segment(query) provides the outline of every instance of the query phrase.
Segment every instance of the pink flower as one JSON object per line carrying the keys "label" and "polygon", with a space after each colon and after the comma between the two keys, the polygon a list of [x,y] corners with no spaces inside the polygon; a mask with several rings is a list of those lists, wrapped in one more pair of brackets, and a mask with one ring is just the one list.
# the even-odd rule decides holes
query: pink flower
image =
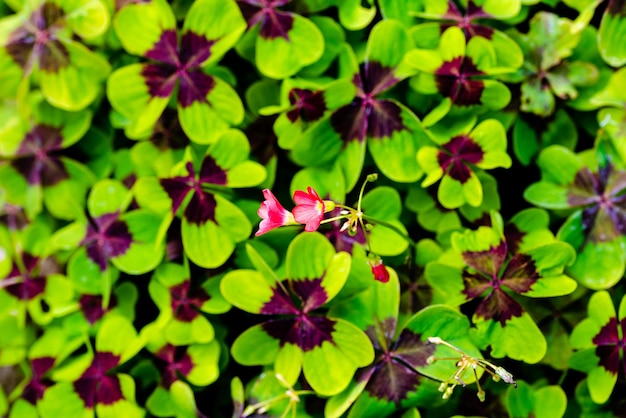
{"label": "pink flower", "polygon": [[326,211],[326,202],[320,198],[316,191],[311,187],[309,186],[306,192],[298,190],[294,194],[293,199],[296,204],[293,210],[293,216],[298,223],[305,224],[305,231],[310,232],[317,230],[323,218]]}
{"label": "pink flower", "polygon": [[258,236],[278,227],[286,225],[296,224],[293,214],[285,209],[278,201],[269,189],[264,189],[263,193],[265,201],[261,203],[260,207],[257,213],[262,219],[259,225],[259,229],[255,235]]}
{"label": "pink flower", "polygon": [[390,277],[388,272],[379,256],[374,260],[368,260],[374,276],[374,279],[383,283],[387,283]]}

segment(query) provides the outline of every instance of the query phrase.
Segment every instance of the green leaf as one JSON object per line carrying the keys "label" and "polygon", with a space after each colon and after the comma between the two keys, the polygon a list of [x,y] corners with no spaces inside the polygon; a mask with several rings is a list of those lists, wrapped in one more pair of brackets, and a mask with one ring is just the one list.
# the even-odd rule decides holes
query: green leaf
{"label": "green leaf", "polygon": [[192,5],[186,15],[183,27],[183,33],[190,31],[202,35],[210,41],[216,41],[211,46],[211,55],[202,65],[208,65],[213,63],[220,59],[238,40],[245,30],[247,25],[235,1],[231,0],[196,0]]}
{"label": "green leaf", "polygon": [[66,14],[67,23],[74,33],[83,38],[88,40],[93,39],[103,34],[108,28],[110,21],[109,12],[103,2],[99,0],[84,0],[82,1],[76,1],[70,6],[68,2],[64,2]]}
{"label": "green leaf", "polygon": [[604,12],[600,24],[598,35],[598,43],[599,51],[603,59],[610,65],[614,67],[622,67],[626,62],[626,54],[621,46],[626,36],[626,21],[623,1],[613,1]]}
{"label": "green leaf", "polygon": [[117,257],[111,259],[112,263],[123,272],[131,274],[143,274],[152,270],[158,266],[164,256],[165,250],[163,242],[157,242],[158,229],[161,221],[161,217],[154,213],[144,210],[136,210],[122,215],[119,219],[126,222],[133,239],[132,243],[126,253]]}
{"label": "green leaf", "polygon": [[129,202],[129,191],[121,182],[110,179],[106,179],[100,181],[93,185],[90,191],[87,206],[89,214],[94,217],[98,217],[106,214],[124,211]]}
{"label": "green leaf", "polygon": [[107,316],[103,321],[96,335],[96,350],[100,352],[110,352],[121,357],[120,362],[124,362],[132,357],[142,348],[144,343],[138,338],[137,333],[131,322],[122,316]]}
{"label": "green leaf", "polygon": [[239,363],[243,365],[268,365],[273,363],[277,357],[280,346],[280,341],[267,335],[261,324],[251,327],[238,336],[231,347],[231,353],[234,359]]}
{"label": "green leaf", "polygon": [[613,286],[623,277],[626,266],[625,260],[626,250],[622,237],[606,242],[590,242],[585,239],[584,225],[582,217],[582,211],[577,211],[568,218],[558,231],[557,238],[571,244],[577,251],[576,261],[567,269],[568,273],[586,287],[596,290],[607,289]]}
{"label": "green leaf", "polygon": [[113,107],[132,123],[127,129],[127,135],[131,138],[140,138],[148,135],[168,104],[169,97],[152,97],[149,93],[142,74],[145,68],[145,64],[132,64],[115,70],[109,77],[107,83],[107,96]]}
{"label": "green leaf", "polygon": [[251,234],[252,226],[248,219],[239,207],[219,195],[214,195],[217,203],[216,210],[216,222],[209,221],[199,225],[191,223],[184,217],[182,223],[182,236],[185,252],[194,263],[206,268],[213,268],[221,266],[234,251],[236,243],[244,240]]}
{"label": "green leaf", "polygon": [[[385,67],[397,67],[403,59],[405,54],[413,47],[413,45],[405,27],[397,21],[393,20],[383,20],[376,24],[372,29],[369,36],[365,53],[367,61],[374,61],[379,63]],[[398,74],[397,77],[404,78],[409,74]],[[389,48],[389,42],[393,42],[394,48]]]}
{"label": "green leaf", "polygon": [[347,29],[353,31],[362,29],[372,22],[376,14],[376,8],[373,6],[369,8],[364,7],[361,1],[357,0],[334,0],[339,10],[339,19],[342,25]]}
{"label": "green leaf", "polygon": [[263,276],[258,272],[254,270],[234,270],[226,274],[221,283],[220,289],[223,296],[228,302],[242,310],[253,313],[260,313],[262,308],[271,298],[273,294],[272,290]]}
{"label": "green leaf", "polygon": [[476,329],[470,330],[480,343],[483,348],[491,344],[491,355],[495,358],[501,358],[505,356],[527,363],[532,364],[539,362],[545,354],[547,349],[547,344],[543,335],[528,313],[524,312],[521,317],[514,317],[507,321],[503,327],[498,321],[491,320],[485,321],[475,316],[473,319]]}
{"label": "green leaf", "polygon": [[111,67],[107,60],[93,52],[83,45],[77,42],[70,41],[63,44],[69,53],[69,65],[54,72],[41,71],[39,77],[42,93],[51,104],[62,109],[70,111],[77,111],[83,109],[93,102],[101,91],[101,85],[109,74]]}
{"label": "green leaf", "polygon": [[374,359],[374,350],[367,336],[355,326],[338,318],[332,333],[333,343],[325,341],[322,345],[304,353],[303,358],[303,371],[305,377],[313,389],[318,393],[325,396],[330,396],[341,392],[350,382],[357,368],[369,365]]}
{"label": "green leaf", "polygon": [[313,22],[297,14],[289,13],[294,22],[288,33],[289,40],[279,36],[273,39],[266,39],[261,36],[256,37],[255,61],[260,72],[270,78],[279,79],[285,78],[294,74],[304,67],[313,63],[321,58],[324,48],[324,39],[321,32]]}
{"label": "green leaf", "polygon": [[243,105],[239,97],[234,89],[224,81],[217,77],[213,77],[214,85],[206,97],[206,101],[200,102],[196,101],[189,106],[184,107],[178,104],[178,113],[181,125],[183,129],[190,139],[199,144],[210,144],[214,142],[219,138],[221,134],[227,131],[231,125],[236,125],[242,122],[244,114]]}
{"label": "green leaf", "polygon": [[426,131],[425,131],[417,117],[407,108],[396,101],[392,102],[400,108],[400,117],[402,121],[403,129],[399,131],[393,131],[390,137],[374,138],[370,138],[367,143],[371,154],[377,166],[385,176],[397,182],[408,183],[416,181],[421,177],[423,173],[422,169],[416,160],[415,156],[419,148],[431,142]]}
{"label": "green leaf", "polygon": [[168,3],[163,0],[156,0],[148,3],[141,3],[129,4],[116,13],[113,24],[115,31],[125,50],[132,54],[143,56],[148,51],[156,44],[165,30],[176,28],[176,21],[173,13]]}

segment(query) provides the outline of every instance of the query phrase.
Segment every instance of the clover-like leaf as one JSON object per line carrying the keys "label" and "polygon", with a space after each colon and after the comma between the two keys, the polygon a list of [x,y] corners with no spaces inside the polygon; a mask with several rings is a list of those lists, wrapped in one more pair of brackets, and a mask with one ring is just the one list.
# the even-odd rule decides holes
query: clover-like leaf
{"label": "clover-like leaf", "polygon": [[249,29],[245,37],[254,42],[256,64],[260,72],[269,77],[277,79],[285,78],[294,74],[302,68],[315,62],[321,57],[324,49],[324,39],[321,32],[315,24],[308,19],[295,13],[282,11],[277,8],[287,4],[288,0],[274,0],[267,2],[256,0],[236,0],[248,24]]}
{"label": "clover-like leaf", "polygon": [[67,413],[76,416],[82,416],[85,410],[103,417],[114,417],[122,411],[129,417],[142,417],[144,412],[135,402],[135,384],[130,376],[112,371],[119,365],[127,361],[139,351],[143,345],[131,323],[121,316],[112,316],[104,320],[96,335],[95,350],[72,359],[53,374],[53,378],[59,382],[46,390],[38,406],[39,411],[43,417],[52,417]]}
{"label": "clover-like leaf", "polygon": [[91,121],[91,113],[87,111],[69,112],[54,108],[37,95],[33,95],[28,98],[32,113],[25,119],[15,107],[2,115],[0,132],[3,138],[0,148],[0,158],[7,161],[0,165],[0,170],[6,181],[4,189],[10,202],[23,206],[29,218],[36,215],[42,210],[43,204],[55,216],[62,219],[74,219],[81,216],[80,208],[84,206],[84,197],[88,187],[92,184],[93,176],[83,165],[63,155],[64,150],[79,141],[86,132]]}
{"label": "clover-like leaf", "polygon": [[[532,297],[548,297],[569,294],[576,288],[576,282],[562,273],[565,267],[573,262],[575,255],[570,245],[560,242],[553,242],[550,234],[547,244],[532,246],[523,252],[512,253],[507,244],[516,237],[505,238],[499,216],[493,216],[492,227],[480,227],[475,231],[467,230],[463,233],[454,233],[451,239],[454,250],[462,257],[464,265],[459,271],[457,263],[432,262],[427,265],[425,273],[428,283],[453,306],[478,298],[482,299],[475,311],[472,321],[477,325],[476,335],[483,344],[491,344],[493,357],[501,357],[505,355],[532,363],[539,361],[545,353],[546,347],[545,339],[532,319],[513,295],[517,294]],[[511,234],[516,229],[508,228],[507,233]]]}
{"label": "clover-like leaf", "polygon": [[187,267],[171,263],[163,263],[156,271],[149,285],[150,295],[155,303],[160,309],[159,318],[144,332],[150,337],[155,338],[154,334],[162,334],[163,341],[174,345],[205,344],[211,342],[215,336],[212,324],[202,313],[222,313],[228,311],[230,305],[224,300],[219,292],[220,280],[216,278],[211,278],[199,285],[192,283],[189,272]]}
{"label": "clover-like leaf", "polygon": [[609,2],[603,14],[599,29],[598,38],[598,44],[600,53],[603,59],[610,65],[614,67],[621,67],[626,61],[626,56],[620,45],[620,40],[624,35],[626,31],[626,4],[620,0],[613,0]]}
{"label": "clover-like leaf", "polygon": [[[131,122],[125,130],[130,137],[136,138],[147,137],[175,93],[179,119],[183,130],[192,140],[203,144],[212,143],[232,125],[240,123],[243,118],[243,106],[237,94],[225,81],[209,73],[205,67],[217,61],[237,40],[245,28],[245,23],[234,1],[203,0],[194,2],[185,19],[182,32],[179,37],[174,17],[169,5],[165,1],[158,0],[148,3],[132,4],[122,9],[117,15],[114,22],[116,32],[125,48],[130,52],[148,58],[150,63],[129,65],[116,70],[108,79],[107,94],[114,108]],[[141,26],[134,25],[137,20],[142,20]]]}
{"label": "clover-like leaf", "polygon": [[[330,416],[339,416],[354,402],[349,413],[349,417],[387,415],[399,405],[403,407],[422,405],[432,402],[435,393],[426,377],[446,382],[455,372],[455,362],[437,361],[433,363],[428,358],[441,358],[456,357],[448,348],[427,343],[428,337],[437,336],[461,347],[473,356],[481,357],[479,352],[469,339],[469,320],[451,308],[439,305],[426,308],[409,318],[403,328],[397,330],[400,286],[396,273],[390,270],[390,280],[386,283],[376,282],[367,290],[333,307],[331,313],[348,320],[365,330],[378,354],[373,364],[364,369],[344,391],[329,400],[326,407],[326,414]],[[461,376],[467,384],[473,381],[474,376]]]}
{"label": "clover-like leaf", "polygon": [[517,381],[517,387],[511,387],[507,390],[506,399],[507,410],[511,416],[531,416],[548,418],[549,417],[561,418],[565,413],[567,405],[567,396],[564,390],[559,386],[554,385],[538,387],[538,385],[532,386],[523,381]]}
{"label": "clover-like leaf", "polygon": [[243,212],[222,194],[226,187],[238,188],[256,186],[265,179],[265,170],[260,164],[248,160],[250,147],[246,137],[241,131],[231,130],[222,135],[218,141],[209,147],[199,163],[194,164],[191,149],[188,149],[187,157],[175,167],[169,178],[143,177],[135,184],[135,195],[142,206],[151,208],[157,212],[170,212],[169,220],[180,210],[182,217],[182,241],[186,253],[194,263],[207,268],[214,268],[223,264],[235,249],[235,244],[248,238],[252,228],[250,222]]}
{"label": "clover-like leaf", "polygon": [[110,72],[110,64],[100,55],[92,51],[82,44],[72,39],[74,34],[85,39],[93,39],[105,32],[109,24],[109,13],[104,3],[99,0],[86,0],[82,1],[39,1],[22,9],[17,15],[0,20],[0,45],[3,49],[0,53],[0,68],[6,69],[2,78],[3,90],[14,96],[34,74],[47,101],[61,109],[74,111],[83,109],[93,102],[101,91],[101,85]]}
{"label": "clover-like leaf", "polygon": [[626,174],[623,163],[608,140],[598,141],[596,152],[599,166],[561,146],[550,146],[539,155],[538,164],[542,171],[542,180],[531,185],[525,192],[525,198],[536,205],[551,209],[575,209],[559,230],[558,237],[574,246],[579,254],[576,261],[567,271],[583,285],[595,289],[603,289],[612,286],[622,277],[625,269],[623,240],[624,228],[624,197],[622,192],[626,186]]}
{"label": "clover-like leaf", "polygon": [[[248,365],[274,363],[275,371],[286,379],[289,384],[294,384],[302,369],[304,376],[316,392],[330,396],[344,389],[358,367],[366,366],[373,358],[373,351],[364,333],[347,321],[330,317],[316,312],[339,292],[348,275],[350,267],[350,256],[344,252],[336,253],[330,243],[319,233],[299,234],[289,246],[287,258],[287,279],[280,281],[277,277],[273,281],[256,270],[238,270],[228,273],[222,282],[221,290],[227,300],[239,308],[254,313],[274,316],[270,320],[250,328],[238,337],[232,348],[233,357],[240,363]],[[252,257],[256,252],[249,246],[248,251]]]}
{"label": "clover-like leaf", "polygon": [[[523,73],[524,80],[521,86],[521,110],[543,117],[551,116],[555,110],[556,98],[565,99],[576,99],[578,95],[577,87],[585,85],[598,78],[598,68],[591,63],[572,61],[570,59],[581,38],[583,23],[569,20],[547,12],[539,12],[530,20],[530,27],[527,34],[517,34],[516,39],[524,51],[525,59]],[[588,75],[588,79],[579,78],[576,74],[581,72]],[[536,53],[540,49],[542,53]]]}
{"label": "clover-like leaf", "polygon": [[587,383],[589,392],[593,401],[599,404],[605,403],[610,396],[620,373],[626,373],[626,362],[623,362],[626,330],[626,298],[622,298],[617,315],[609,293],[605,291],[600,291],[593,294],[589,301],[588,312],[588,317],[578,324],[574,329],[571,335],[572,347],[578,350],[570,358],[570,366],[574,369],[588,373]]}
{"label": "clover-like leaf", "polygon": [[[380,95],[391,88],[409,75],[410,71],[402,63],[405,53],[411,48],[412,44],[407,32],[397,21],[382,21],[374,27],[368,39],[365,61],[359,70],[352,52],[348,49],[344,54],[346,66],[345,71],[356,87],[356,96],[351,103],[340,107],[306,131],[293,147],[291,155],[298,164],[309,166],[319,165],[335,162],[341,167],[347,184],[347,190],[351,190],[356,183],[364,161],[366,144],[377,166],[386,176],[395,181],[408,182],[414,181],[421,176],[422,172],[416,161],[410,159],[410,153],[430,141],[416,116],[407,108],[396,100],[380,98]],[[389,47],[392,39],[395,47]]]}
{"label": "clover-like leaf", "polygon": [[454,136],[441,144],[440,147],[428,146],[422,147],[417,154],[417,159],[427,174],[421,185],[425,187],[430,185],[441,179],[437,195],[440,203],[446,208],[450,209],[459,207],[465,203],[474,206],[480,206],[483,194],[481,183],[472,168],[474,166],[486,169],[501,167],[509,168],[512,162],[506,151],[506,133],[501,123],[493,119],[489,119],[480,123],[469,132],[465,132]]}
{"label": "clover-like leaf", "polygon": [[456,27],[451,27],[442,34],[437,50],[427,49],[415,49],[407,54],[407,63],[421,72],[411,79],[411,86],[420,93],[429,94],[439,93],[444,99],[439,106],[434,109],[428,117],[429,125],[442,118],[450,109],[452,104],[459,108],[469,108],[481,110],[496,110],[501,109],[507,105],[510,99],[510,93],[504,84],[494,79],[491,75],[506,72],[513,72],[515,68],[505,69],[497,67],[493,45],[486,39],[482,37],[474,37],[467,41],[462,31]]}

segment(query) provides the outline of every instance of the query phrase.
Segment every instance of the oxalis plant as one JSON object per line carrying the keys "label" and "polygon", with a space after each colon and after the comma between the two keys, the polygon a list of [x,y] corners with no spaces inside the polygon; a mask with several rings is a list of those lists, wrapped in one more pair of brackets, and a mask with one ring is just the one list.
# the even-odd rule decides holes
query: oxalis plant
{"label": "oxalis plant", "polygon": [[626,99],[626,2],[617,0],[8,0],[0,3],[0,416],[12,418],[255,417],[624,417],[626,409]]}

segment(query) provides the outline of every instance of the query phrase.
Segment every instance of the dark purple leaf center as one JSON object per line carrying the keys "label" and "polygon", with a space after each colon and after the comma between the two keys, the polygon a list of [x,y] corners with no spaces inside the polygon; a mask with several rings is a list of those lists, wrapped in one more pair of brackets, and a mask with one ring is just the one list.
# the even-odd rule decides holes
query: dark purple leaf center
{"label": "dark purple leaf center", "polygon": [[209,41],[203,36],[190,31],[183,33],[179,47],[176,30],[170,29],[163,32],[160,38],[151,49],[144,55],[155,62],[144,66],[142,73],[151,96],[166,98],[172,94],[179,81],[178,102],[182,107],[187,107],[196,102],[206,102],[206,97],[215,85],[213,77],[203,72],[201,66],[211,55],[211,49],[215,41]]}
{"label": "dark purple leaf center", "polygon": [[484,87],[484,82],[476,77],[486,74],[479,70],[470,57],[463,57],[459,56],[443,63],[441,67],[435,71],[435,81],[439,92],[442,96],[450,98],[455,105],[462,106],[468,106],[481,104],[481,98]]}
{"label": "dark purple leaf center", "polygon": [[0,223],[6,225],[11,231],[15,231],[24,229],[29,223],[29,222],[23,207],[22,206],[9,203],[5,203],[0,209]]}
{"label": "dark purple leaf center", "polygon": [[61,129],[49,125],[42,124],[34,126],[30,132],[28,132],[18,148],[12,161],[13,167],[25,177],[30,185],[35,185],[52,186],[69,177],[65,167],[58,154],[62,147],[62,143],[63,139]]}
{"label": "dark purple leaf center", "polygon": [[188,376],[194,366],[191,356],[187,353],[187,347],[175,346],[169,344],[160,349],[156,356],[159,362],[158,366],[161,372],[163,386],[168,389],[175,381],[179,380],[180,376],[184,377]]}
{"label": "dark purple leaf center", "polygon": [[[265,303],[261,309],[260,314],[280,315],[285,317],[268,321],[262,324],[264,330],[272,337],[279,340],[281,345],[288,343],[294,344],[306,352],[322,345],[325,340],[333,343],[332,334],[336,321],[319,315],[315,315],[310,312],[326,303],[328,299],[326,291],[321,284],[321,278],[289,281],[284,281],[282,286],[272,288],[273,294],[269,301]],[[286,291],[286,286],[290,286],[291,294]]]}
{"label": "dark purple leaf center", "polygon": [[277,8],[287,4],[290,0],[237,0],[239,6],[245,19],[248,23],[249,29],[260,22],[260,29],[259,33],[262,38],[269,39],[283,38],[289,42],[289,32],[292,28],[294,19],[291,13],[277,10]]}
{"label": "dark purple leaf center", "polygon": [[351,103],[336,110],[331,116],[330,121],[333,128],[340,136],[344,142],[356,140],[363,141],[368,137],[378,139],[391,137],[393,133],[408,129],[404,124],[401,115],[401,108],[393,101],[386,99],[380,99],[376,96],[392,87],[400,81],[394,75],[392,68],[383,66],[379,63],[374,61],[370,61],[361,66],[361,72],[354,75],[353,82],[357,89],[356,97]]}
{"label": "dark purple leaf center", "polygon": [[[465,13],[462,13],[453,1],[449,0],[448,3],[448,9],[445,15],[443,16],[446,21],[451,21],[462,30],[468,40],[474,36],[481,36],[491,40],[494,31],[492,28],[479,24],[476,20],[478,19],[492,17],[479,6],[475,5],[473,1],[469,1],[466,8]],[[453,24],[447,24],[442,26],[442,31],[449,27]]]}
{"label": "dark purple leaf center", "polygon": [[58,33],[65,26],[65,13],[56,3],[46,2],[34,10],[26,22],[10,33],[6,45],[7,52],[17,64],[25,70],[29,70],[34,67],[47,72],[57,72],[69,64],[69,55],[67,49],[58,39]]}
{"label": "dark purple leaf center", "polygon": [[109,352],[96,352],[91,364],[77,381],[73,384],[74,390],[84,402],[86,408],[93,408],[96,404],[105,405],[111,405],[120,400],[124,399],[119,379],[116,375],[110,372],[119,364],[121,357]]}
{"label": "dark purple leaf center", "polygon": [[90,295],[84,294],[80,297],[79,302],[80,308],[88,322],[93,325],[104,316],[104,314],[117,305],[117,299],[115,295],[111,295],[109,306],[105,308],[102,304],[104,298],[100,295]]}
{"label": "dark purple leaf center", "polygon": [[124,221],[118,219],[119,213],[109,213],[98,217],[92,218],[87,227],[87,234],[80,244],[85,247],[89,258],[98,265],[101,271],[107,270],[107,259],[114,258],[125,254],[130,247],[133,241],[133,237],[129,231],[128,226]]}
{"label": "dark purple leaf center", "polygon": [[36,405],[37,401],[42,399],[45,391],[48,387],[53,386],[53,381],[48,378],[43,377],[53,366],[56,360],[52,357],[41,357],[30,360],[30,362],[33,372],[32,378],[24,388],[21,397],[33,405]]}
{"label": "dark purple leaf center", "polygon": [[568,204],[573,207],[583,207],[582,222],[584,231],[593,242],[608,242],[626,234],[626,196],[623,192],[626,188],[626,171],[616,169],[612,164],[608,164],[596,173],[592,172],[586,167],[578,171],[573,182],[569,185],[568,198]]}
{"label": "dark purple leaf center", "polygon": [[443,145],[443,149],[439,151],[437,158],[440,166],[444,173],[463,184],[471,177],[471,170],[468,164],[476,164],[483,160],[484,153],[479,144],[474,141],[471,137],[465,135],[461,135],[452,138],[450,141]]}
{"label": "dark purple leaf center", "polygon": [[21,254],[21,263],[13,262],[11,270],[7,277],[0,281],[7,292],[16,298],[23,301],[29,301],[42,294],[45,290],[47,281],[46,276],[59,272],[58,266],[52,258],[48,258],[43,260],[28,253]]}
{"label": "dark purple leaf center", "polygon": [[289,92],[289,99],[292,109],[287,112],[287,117],[291,122],[295,122],[299,119],[301,119],[305,122],[313,122],[321,118],[326,108],[325,100],[322,91],[314,92],[310,90],[295,88]]}
{"label": "dark purple leaf center", "polygon": [[617,374],[619,369],[620,355],[620,350],[622,350],[623,364],[624,373],[626,373],[626,342],[626,318],[622,319],[619,325],[622,337],[620,338],[618,330],[618,323],[616,318],[612,317],[607,324],[602,327],[596,336],[592,340],[593,344],[597,346],[595,351],[599,359],[599,364],[612,374]]}
{"label": "dark purple leaf center", "polygon": [[464,286],[463,294],[470,300],[485,295],[483,299],[476,309],[476,315],[487,320],[493,319],[505,326],[506,321],[514,317],[520,317],[524,311],[521,305],[507,293],[504,289],[520,294],[530,291],[534,283],[541,278],[531,257],[525,254],[515,254],[509,260],[504,269],[502,269],[507,255],[507,243],[503,241],[496,247],[492,247],[489,251],[472,252],[468,251],[463,253],[463,257],[467,265],[471,267],[477,272],[464,271],[462,275]]}
{"label": "dark purple leaf center", "polygon": [[419,384],[420,375],[416,369],[429,363],[427,359],[435,352],[435,346],[422,341],[421,336],[405,328],[389,351],[381,351],[371,369],[371,376],[366,386],[366,390],[374,397],[398,404],[407,398],[410,392],[414,392]]}
{"label": "dark purple leaf center", "polygon": [[181,127],[177,112],[171,108],[166,108],[154,127],[150,141],[158,148],[163,151],[168,150],[174,150],[183,149],[191,142]]}
{"label": "dark purple leaf center", "polygon": [[200,312],[204,303],[210,299],[210,296],[201,287],[191,290],[190,289],[191,283],[188,279],[179,284],[169,288],[171,300],[171,307],[174,317],[178,320],[184,322],[190,322],[200,315]]}
{"label": "dark purple leaf center", "polygon": [[184,176],[179,176],[168,179],[161,179],[160,183],[172,201],[172,212],[175,213],[181,205],[189,193],[193,194],[185,209],[184,214],[185,218],[190,222],[198,225],[206,223],[208,221],[216,222],[215,213],[217,203],[213,194],[203,189],[202,184],[224,186],[227,182],[227,174],[216,162],[211,156],[207,155],[203,160],[198,179],[196,180],[195,171],[191,162],[188,162],[186,166],[188,174]]}

